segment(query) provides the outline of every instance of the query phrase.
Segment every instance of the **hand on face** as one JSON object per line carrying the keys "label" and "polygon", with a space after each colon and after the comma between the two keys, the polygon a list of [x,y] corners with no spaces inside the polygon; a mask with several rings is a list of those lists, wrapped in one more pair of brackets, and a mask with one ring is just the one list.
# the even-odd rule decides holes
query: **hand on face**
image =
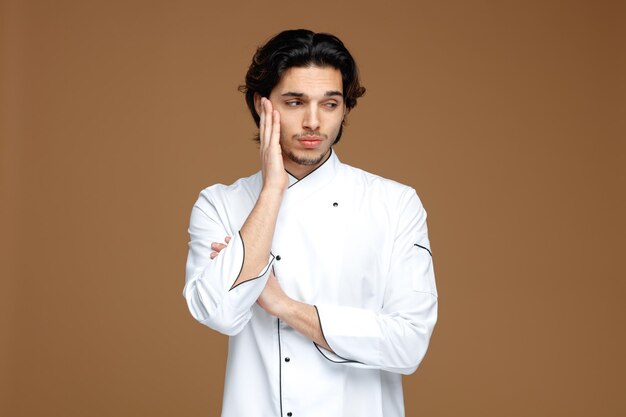
{"label": "hand on face", "polygon": [[282,152],[280,145],[280,115],[278,111],[273,109],[272,103],[264,96],[261,100],[261,106],[259,130],[260,142],[260,155],[262,168],[263,184],[264,189],[276,190],[282,192],[287,188],[289,180],[283,164]]}

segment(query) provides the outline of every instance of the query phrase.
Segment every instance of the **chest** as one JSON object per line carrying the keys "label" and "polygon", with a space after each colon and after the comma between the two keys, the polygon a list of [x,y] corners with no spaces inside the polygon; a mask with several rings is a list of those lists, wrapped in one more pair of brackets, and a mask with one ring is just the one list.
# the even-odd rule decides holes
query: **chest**
{"label": "chest", "polygon": [[[366,189],[347,186],[338,182],[305,196],[299,195],[295,198],[287,192],[278,216],[272,244],[272,252],[275,257],[273,268],[283,290],[294,299],[311,304],[326,303],[373,309],[381,308],[390,261],[397,221],[389,211],[386,202]],[[230,227],[232,233],[236,233],[242,226],[254,206],[258,194],[250,193],[226,202],[222,215]]]}
{"label": "chest", "polygon": [[382,205],[374,199],[330,187],[316,195],[285,207],[279,215],[273,239],[272,252],[275,256],[274,271],[282,287],[289,296],[309,304],[328,303],[374,309],[382,307],[385,284],[393,242],[392,235],[392,225]]}

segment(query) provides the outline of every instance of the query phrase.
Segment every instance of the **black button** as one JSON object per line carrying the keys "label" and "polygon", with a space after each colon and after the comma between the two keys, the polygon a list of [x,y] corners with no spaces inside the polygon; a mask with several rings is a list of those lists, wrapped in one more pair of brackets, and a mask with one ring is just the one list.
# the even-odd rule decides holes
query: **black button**
{"label": "black button", "polygon": [[276,258],[277,261],[280,261],[281,260],[281,256],[279,255],[277,255]]}
{"label": "black button", "polygon": [[293,415],[292,412],[288,412],[287,415],[289,417],[291,417]]}
{"label": "black button", "polygon": [[333,205],[333,207],[338,207],[338,203],[336,202],[334,202]]}
{"label": "black button", "polygon": [[290,362],[290,359],[291,358],[287,357],[283,360],[285,360],[285,362]]}

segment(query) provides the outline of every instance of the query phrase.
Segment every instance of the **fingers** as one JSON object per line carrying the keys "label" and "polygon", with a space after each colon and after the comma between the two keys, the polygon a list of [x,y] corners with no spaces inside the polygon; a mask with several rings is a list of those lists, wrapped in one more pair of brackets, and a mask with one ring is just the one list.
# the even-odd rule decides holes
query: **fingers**
{"label": "fingers", "polygon": [[218,252],[222,250],[222,249],[226,247],[226,244],[219,243],[217,242],[213,242],[211,245],[211,249]]}
{"label": "fingers", "polygon": [[211,249],[214,251],[210,253],[210,258],[213,259],[217,256],[220,251],[226,247],[226,245],[221,243],[213,242],[211,245]]}
{"label": "fingers", "polygon": [[265,103],[264,108],[266,113],[265,122],[265,132],[266,148],[271,142],[272,117],[273,113],[272,105],[269,99],[264,100]]}
{"label": "fingers", "polygon": [[263,96],[261,99],[261,110],[259,126],[259,135],[261,152],[264,152],[272,146],[279,146],[280,136],[280,113],[276,110],[274,110],[271,101]]}
{"label": "fingers", "polygon": [[276,110],[274,110],[272,114],[273,114],[273,121],[271,135],[271,146],[279,146],[280,138],[280,113]]}
{"label": "fingers", "polygon": [[226,236],[225,239],[226,244],[224,244],[217,242],[212,242],[211,245],[211,249],[214,251],[210,253],[210,258],[213,259],[218,255],[220,251],[224,249],[227,245],[230,242],[231,238],[230,236]]}
{"label": "fingers", "polygon": [[259,127],[259,136],[260,140],[261,150],[264,149],[265,141],[264,129],[265,123],[265,107],[264,102],[265,98],[261,98],[261,107]]}
{"label": "fingers", "polygon": [[261,149],[265,150],[269,147],[271,139],[273,123],[273,107],[269,99],[263,97],[261,100],[262,109],[260,122],[259,127],[259,133],[261,141]]}

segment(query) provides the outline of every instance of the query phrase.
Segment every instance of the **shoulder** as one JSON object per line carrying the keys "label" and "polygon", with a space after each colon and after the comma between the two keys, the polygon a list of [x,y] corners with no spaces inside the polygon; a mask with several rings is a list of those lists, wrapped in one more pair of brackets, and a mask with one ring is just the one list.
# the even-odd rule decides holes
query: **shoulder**
{"label": "shoulder", "polygon": [[219,184],[215,184],[201,190],[195,205],[202,210],[208,206],[219,206],[227,204],[229,201],[246,200],[255,197],[260,189],[261,183],[261,178],[260,171],[250,176],[241,178],[229,185]]}
{"label": "shoulder", "polygon": [[342,163],[341,167],[342,171],[342,175],[348,186],[353,187],[363,193],[370,196],[370,198],[384,202],[396,207],[404,207],[407,205],[412,205],[414,209],[421,208],[422,204],[414,188],[391,179],[386,178],[346,164]]}
{"label": "shoulder", "polygon": [[417,193],[413,187],[401,183],[348,165],[343,165],[349,188],[357,192],[358,208],[371,216],[375,216],[377,227],[384,227],[394,231],[392,235],[397,236],[403,233],[410,233],[414,236],[427,236],[427,228],[426,223],[427,213]]}

